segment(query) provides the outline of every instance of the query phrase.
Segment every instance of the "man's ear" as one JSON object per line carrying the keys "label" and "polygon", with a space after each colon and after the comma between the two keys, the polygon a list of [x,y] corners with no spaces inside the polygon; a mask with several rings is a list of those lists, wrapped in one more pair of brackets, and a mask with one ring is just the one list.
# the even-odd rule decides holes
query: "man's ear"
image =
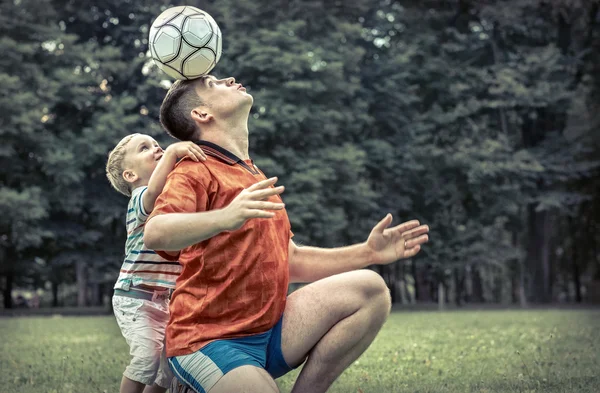
{"label": "man's ear", "polygon": [[132,170],[128,169],[123,172],[122,175],[125,181],[129,182],[130,183],[134,183],[137,179],[138,181],[138,175]]}
{"label": "man's ear", "polygon": [[213,117],[210,113],[205,110],[204,110],[202,106],[196,108],[191,111],[191,116],[193,120],[199,123],[204,124],[208,123]]}

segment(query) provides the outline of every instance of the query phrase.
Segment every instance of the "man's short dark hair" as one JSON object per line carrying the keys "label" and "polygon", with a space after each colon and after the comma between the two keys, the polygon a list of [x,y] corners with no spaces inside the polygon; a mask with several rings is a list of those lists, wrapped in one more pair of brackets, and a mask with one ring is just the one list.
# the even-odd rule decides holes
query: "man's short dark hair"
{"label": "man's short dark hair", "polygon": [[160,107],[160,122],[167,132],[172,136],[182,141],[188,141],[192,140],[199,129],[197,125],[191,116],[191,111],[198,106],[205,105],[196,90],[194,84],[195,80],[177,80],[171,87],[167,93]]}

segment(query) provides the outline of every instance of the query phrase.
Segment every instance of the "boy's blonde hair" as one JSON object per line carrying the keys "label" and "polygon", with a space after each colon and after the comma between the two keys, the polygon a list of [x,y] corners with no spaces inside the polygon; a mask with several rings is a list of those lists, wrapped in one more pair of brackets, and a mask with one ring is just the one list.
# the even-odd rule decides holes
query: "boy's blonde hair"
{"label": "boy's blonde hair", "polygon": [[119,192],[129,197],[131,196],[131,183],[127,182],[123,177],[124,165],[127,144],[130,142],[133,137],[141,134],[138,133],[132,134],[125,137],[117,144],[113,150],[109,152],[106,168],[106,175],[113,188]]}

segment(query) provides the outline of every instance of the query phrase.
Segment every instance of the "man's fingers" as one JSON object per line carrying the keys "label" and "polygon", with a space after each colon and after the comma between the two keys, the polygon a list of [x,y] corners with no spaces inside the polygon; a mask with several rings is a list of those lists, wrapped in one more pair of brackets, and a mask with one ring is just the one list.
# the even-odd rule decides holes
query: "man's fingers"
{"label": "man's fingers", "polygon": [[398,225],[392,228],[390,228],[390,231],[393,231],[401,234],[406,235],[405,232],[417,227],[421,224],[418,220],[411,220]]}
{"label": "man's fingers", "polygon": [[248,191],[253,191],[261,189],[264,189],[271,186],[272,185],[278,180],[277,177],[273,177],[256,183],[247,188]]}
{"label": "man's fingers", "polygon": [[409,258],[415,256],[420,250],[420,246],[418,245],[416,246],[411,248],[405,249],[404,254],[404,256],[405,258]]}
{"label": "man's fingers", "polygon": [[247,207],[250,209],[271,210],[280,210],[284,208],[286,204],[282,203],[278,203],[259,201],[249,201],[251,202],[247,202]]}
{"label": "man's fingers", "polygon": [[256,218],[272,218],[276,215],[274,214],[276,213],[267,211],[255,209],[249,209],[251,210],[247,210],[246,215],[247,219]]}
{"label": "man's fingers", "polygon": [[373,232],[374,231],[381,233],[391,224],[392,220],[393,219],[391,214],[389,213],[373,228]]}
{"label": "man's fingers", "polygon": [[414,238],[427,233],[429,232],[429,228],[428,225],[422,225],[415,228],[405,232],[401,234],[405,239],[409,239]]}
{"label": "man's fingers", "polygon": [[265,200],[269,198],[271,196],[280,194],[284,191],[285,187],[283,186],[279,186],[277,187],[271,188],[251,191],[249,195],[250,199],[253,200]]}
{"label": "man's fingers", "polygon": [[429,239],[427,234],[426,234],[413,238],[412,238],[405,241],[405,248],[408,249],[412,248],[421,244],[427,243]]}

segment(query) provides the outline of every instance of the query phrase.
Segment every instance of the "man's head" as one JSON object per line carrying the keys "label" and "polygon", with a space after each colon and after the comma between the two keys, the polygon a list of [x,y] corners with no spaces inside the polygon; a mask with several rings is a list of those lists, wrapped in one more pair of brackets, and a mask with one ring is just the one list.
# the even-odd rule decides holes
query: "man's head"
{"label": "man's head", "polygon": [[201,130],[208,128],[217,123],[230,123],[235,121],[247,119],[253,100],[252,96],[246,93],[246,89],[233,78],[218,79],[211,75],[207,75],[200,78],[188,81],[177,80],[167,92],[160,109],[160,119],[161,123],[168,133],[179,140],[185,141],[200,139]]}
{"label": "man's head", "polygon": [[123,138],[109,154],[106,167],[106,174],[112,186],[118,191],[127,196],[131,196],[131,192],[135,187],[147,185],[151,175],[156,167],[157,163],[163,155],[163,150],[153,138],[148,135],[138,133],[129,135]]}

